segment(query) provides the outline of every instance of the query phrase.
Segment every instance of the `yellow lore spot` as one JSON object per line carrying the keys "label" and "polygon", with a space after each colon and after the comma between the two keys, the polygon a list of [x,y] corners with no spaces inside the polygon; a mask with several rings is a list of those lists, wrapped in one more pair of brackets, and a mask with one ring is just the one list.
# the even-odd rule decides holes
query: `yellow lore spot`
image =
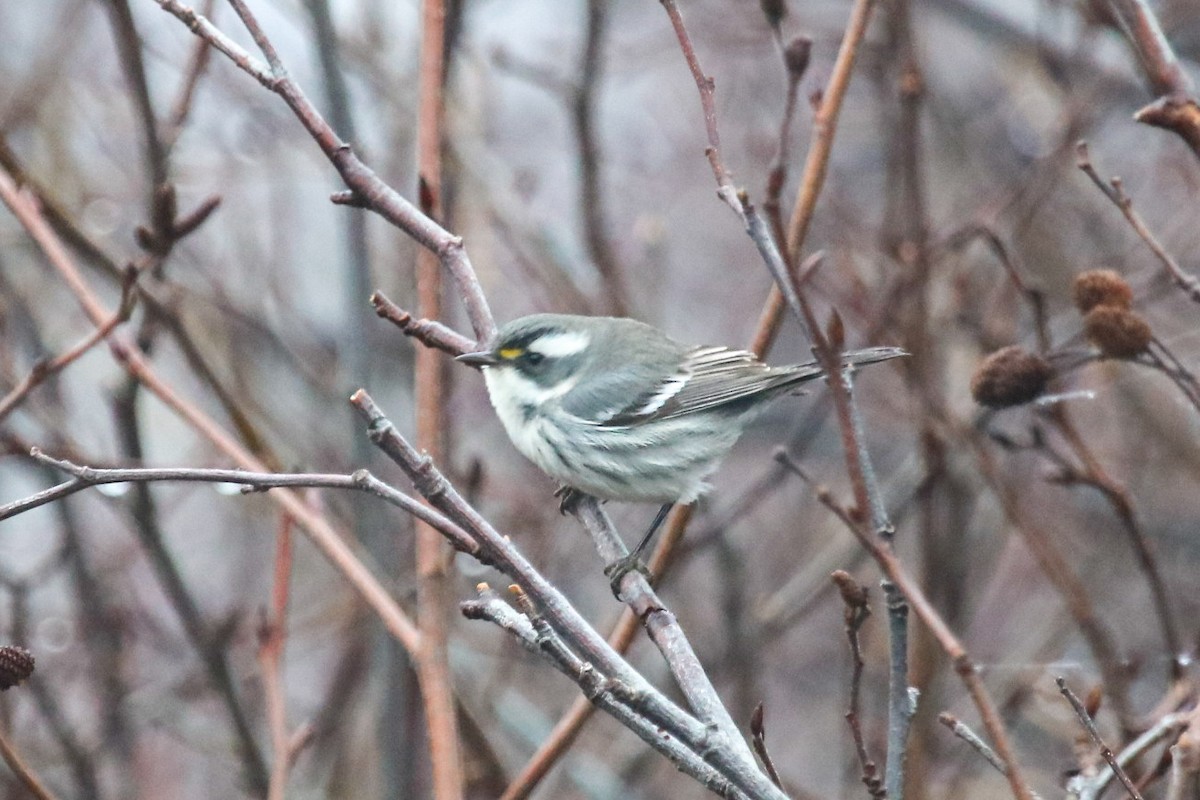
{"label": "yellow lore spot", "polygon": [[521,348],[504,348],[499,351],[499,355],[502,359],[511,360],[518,358],[523,354],[524,350]]}

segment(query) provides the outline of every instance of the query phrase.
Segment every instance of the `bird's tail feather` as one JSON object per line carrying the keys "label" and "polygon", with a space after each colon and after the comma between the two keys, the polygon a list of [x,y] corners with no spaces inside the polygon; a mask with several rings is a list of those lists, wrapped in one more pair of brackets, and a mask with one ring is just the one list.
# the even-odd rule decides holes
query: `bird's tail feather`
{"label": "bird's tail feather", "polygon": [[[843,365],[847,367],[854,367],[891,360],[895,358],[908,356],[909,352],[897,347],[874,347],[863,349],[843,352],[841,356]],[[824,374],[820,365],[815,360],[806,363],[785,368],[787,376],[778,386],[792,386],[819,377]]]}
{"label": "bird's tail feather", "polygon": [[876,347],[846,352],[842,354],[843,364],[847,366],[857,366],[885,361],[900,357],[905,357],[910,354],[900,347]]}

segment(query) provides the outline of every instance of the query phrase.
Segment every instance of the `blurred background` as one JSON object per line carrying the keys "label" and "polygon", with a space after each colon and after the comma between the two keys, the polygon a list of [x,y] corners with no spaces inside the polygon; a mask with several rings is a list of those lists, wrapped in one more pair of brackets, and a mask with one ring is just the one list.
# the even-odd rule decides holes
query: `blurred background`
{"label": "blurred background", "polygon": [[[1197,642],[1200,411],[1160,372],[1122,360],[1092,363],[1055,377],[1048,402],[987,413],[970,398],[970,374],[989,352],[1009,344],[1055,351],[1085,347],[1070,282],[1082,269],[1116,269],[1134,288],[1134,307],[1185,366],[1200,367],[1196,307],[1168,281],[1151,251],[1076,164],[1075,141],[1084,137],[1101,176],[1120,175],[1137,211],[1186,271],[1197,270],[1197,160],[1179,138],[1131,119],[1152,98],[1129,46],[1098,3],[893,0],[878,5],[850,85],[805,253],[826,252],[809,285],[821,318],[838,309],[849,346],[902,345],[914,358],[863,371],[855,386],[902,557],[977,661],[1013,732],[1018,756],[1042,797],[1061,796],[1079,728],[1052,679],[1064,674],[1080,694],[1102,685],[1101,727],[1116,745],[1140,730],[1185,673]],[[182,215],[216,195],[220,207],[139,278],[149,296],[126,325],[166,380],[277,469],[343,473],[366,465],[407,492],[405,477],[374,453],[346,398],[365,386],[405,433],[412,433],[414,342],[375,315],[366,298],[375,289],[414,309],[416,245],[380,218],[328,202],[344,186],[285,105],[216,52],[196,71],[197,40],[150,0],[0,1],[0,166],[32,185],[90,285],[115,308],[122,265],[146,261],[157,183],[170,181]],[[697,90],[660,3],[479,0],[450,7],[444,194],[446,227],[462,236],[499,321],[538,311],[631,314],[686,342],[748,345],[771,281],[742,225],[716,195]],[[93,489],[0,523],[0,639],[32,649],[39,666],[29,685],[0,696],[0,716],[25,757],[63,798],[250,796],[269,750],[256,633],[269,598],[279,513],[267,499],[201,483]],[[872,589],[862,713],[867,745],[881,764],[886,731],[887,637],[877,569],[804,481],[773,459],[780,446],[847,504],[851,501],[836,422],[824,386],[779,403],[750,430],[716,476],[661,587],[739,724],[763,702],[773,757],[795,797],[865,797],[845,719],[851,669],[840,600],[827,575],[843,568]],[[420,694],[406,655],[317,551],[298,536],[283,659],[288,721],[312,732],[294,764],[288,797],[419,798],[431,796]],[[419,4],[376,0],[249,0],[293,76],[364,160],[407,197],[414,198]],[[756,0],[687,0],[681,7],[704,70],[714,78],[722,152],[736,184],[761,203],[779,144],[788,81],[779,43],[808,36],[812,50],[786,146],[785,219],[851,4],[792,1],[776,35]],[[0,502],[12,501],[63,480],[26,456],[30,445],[90,465],[229,466],[227,459],[134,382],[102,344],[32,393],[1,421]],[[515,453],[490,409],[479,375],[447,360],[447,474],[605,632],[620,613],[589,540],[552,498],[553,483]],[[497,797],[578,694],[575,687],[492,626],[453,617],[449,644],[471,797]],[[12,215],[0,212],[0,393],[94,329],[62,279]],[[962,685],[936,644],[914,624],[911,680],[922,692],[910,750],[909,798],[1007,797],[1006,781],[935,721],[942,710],[978,724]],[[599,714],[533,796],[540,798],[700,798],[704,791],[613,721]],[[325,491],[307,497],[342,529],[405,608],[416,602],[412,520],[372,498]],[[1152,4],[1189,74],[1200,49],[1200,6],[1191,0]],[[785,319],[769,361],[807,361],[810,348],[793,319]],[[452,586],[458,600],[497,575],[459,556]],[[639,638],[630,657],[656,684],[674,691],[658,653]],[[1132,534],[1151,544],[1170,622],[1157,607]],[[611,515],[631,542],[655,509],[610,503]],[[243,46],[253,46],[228,5],[196,5]],[[1038,343],[1036,319],[1013,274],[1044,304],[1048,343]],[[445,322],[470,334],[461,306],[448,290]],[[156,119],[163,151],[147,147],[146,113]],[[8,772],[0,772],[5,797],[25,796]]]}

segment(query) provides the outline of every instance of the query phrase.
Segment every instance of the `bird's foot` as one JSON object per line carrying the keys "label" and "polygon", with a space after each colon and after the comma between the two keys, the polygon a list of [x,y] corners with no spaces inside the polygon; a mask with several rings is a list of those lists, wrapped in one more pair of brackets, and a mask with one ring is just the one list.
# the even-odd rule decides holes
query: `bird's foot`
{"label": "bird's foot", "polygon": [[574,515],[582,498],[584,493],[571,487],[565,485],[560,487],[554,492],[554,496],[559,499],[559,510],[561,515]]}
{"label": "bird's foot", "polygon": [[621,592],[621,584],[625,576],[631,572],[641,573],[649,582],[654,578],[648,567],[640,560],[640,553],[633,552],[605,566],[604,575],[609,578],[611,591],[618,601],[622,601]]}

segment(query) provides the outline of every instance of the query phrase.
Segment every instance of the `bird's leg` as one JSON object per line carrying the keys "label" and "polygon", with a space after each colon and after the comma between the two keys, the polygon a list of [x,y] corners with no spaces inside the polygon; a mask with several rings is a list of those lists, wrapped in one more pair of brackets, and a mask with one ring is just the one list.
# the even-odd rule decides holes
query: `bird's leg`
{"label": "bird's leg", "polygon": [[641,557],[657,531],[661,527],[670,511],[673,507],[675,503],[669,502],[661,506],[646,533],[629,556],[635,560]]}
{"label": "bird's leg", "polygon": [[674,504],[666,503],[661,506],[647,531],[632,552],[606,566],[604,571],[606,576],[610,579],[610,586],[615,596],[620,599],[620,581],[628,572],[636,570],[650,577],[648,570],[641,562],[641,557],[657,531],[662,525]]}

